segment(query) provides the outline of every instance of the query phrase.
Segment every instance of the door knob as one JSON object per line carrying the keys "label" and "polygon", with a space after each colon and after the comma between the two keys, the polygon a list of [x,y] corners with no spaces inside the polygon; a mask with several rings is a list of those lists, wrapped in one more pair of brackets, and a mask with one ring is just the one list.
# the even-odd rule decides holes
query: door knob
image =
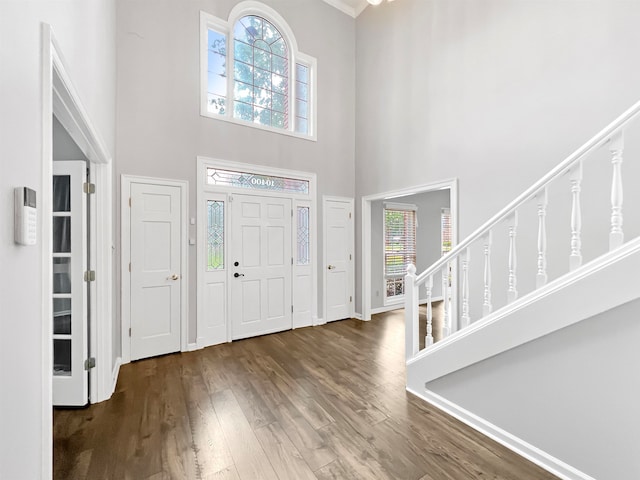
{"label": "door knob", "polygon": [[330,270],[337,268],[333,265],[328,265],[327,269],[328,268]]}
{"label": "door knob", "polygon": [[179,279],[180,277],[178,276],[180,275],[174,274],[169,277],[168,278],[168,279],[173,280],[174,280],[174,281]]}
{"label": "door knob", "polygon": [[234,272],[234,277],[237,278],[242,276],[243,278],[244,276],[244,274],[241,274],[236,272],[235,274]]}

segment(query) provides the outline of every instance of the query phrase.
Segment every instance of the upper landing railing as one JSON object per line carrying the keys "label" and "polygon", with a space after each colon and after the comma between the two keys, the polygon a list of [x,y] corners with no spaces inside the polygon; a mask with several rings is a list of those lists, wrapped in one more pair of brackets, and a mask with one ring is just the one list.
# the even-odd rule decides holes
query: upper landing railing
{"label": "upper landing railing", "polygon": [[[518,298],[516,245],[518,225],[518,212],[525,203],[534,201],[537,208],[537,253],[535,279],[536,290],[547,283],[547,210],[549,185],[561,176],[568,174],[571,202],[570,239],[569,271],[582,266],[582,238],[581,185],[583,177],[583,161],[607,144],[611,159],[611,210],[609,232],[609,251],[619,247],[624,242],[623,223],[623,190],[621,166],[623,161],[624,138],[625,128],[640,115],[640,102],[638,102],[538,181],[422,273],[417,276],[415,266],[410,265],[405,280],[406,358],[410,359],[419,352],[419,288],[426,288],[426,333],[424,341],[425,349],[434,343],[432,297],[434,277],[440,277],[444,302],[441,337],[445,338],[453,333],[453,329],[461,330],[492,313],[492,280],[491,263],[493,232],[498,224],[506,224],[508,233],[508,247],[505,251],[507,255],[508,272],[506,280],[507,305]],[[470,306],[470,286],[469,271],[471,259],[471,245],[481,244],[483,270],[481,318],[471,319]],[[452,323],[452,315],[460,306],[460,314]],[[460,266],[460,283],[456,282],[458,261]],[[527,219],[533,223],[536,219]]]}

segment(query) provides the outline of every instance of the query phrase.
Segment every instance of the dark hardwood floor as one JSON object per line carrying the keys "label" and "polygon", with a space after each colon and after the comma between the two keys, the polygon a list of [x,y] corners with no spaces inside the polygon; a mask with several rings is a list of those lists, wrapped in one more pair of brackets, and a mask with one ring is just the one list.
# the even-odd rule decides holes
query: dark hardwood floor
{"label": "dark hardwood floor", "polygon": [[189,353],[153,358],[122,366],[115,395],[109,401],[81,410],[56,410],[54,414],[54,479],[59,480],[85,479],[96,480],[233,479],[237,480],[280,479],[387,479],[418,480],[478,479],[543,480],[556,478],[405,391],[403,312],[377,315],[371,322],[349,320],[235,342]]}

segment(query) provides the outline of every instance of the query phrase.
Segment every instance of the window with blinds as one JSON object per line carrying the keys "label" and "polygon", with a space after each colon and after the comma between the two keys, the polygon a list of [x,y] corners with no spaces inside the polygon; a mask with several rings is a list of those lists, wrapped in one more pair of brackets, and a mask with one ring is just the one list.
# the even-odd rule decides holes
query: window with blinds
{"label": "window with blinds", "polygon": [[386,286],[385,291],[385,298],[390,299],[404,295],[404,276],[409,264],[416,264],[416,211],[412,209],[388,208],[384,208],[384,270]]}
{"label": "window with blinds", "polygon": [[441,211],[441,254],[444,255],[450,251],[452,247],[451,217],[450,210],[449,208],[443,208]]}

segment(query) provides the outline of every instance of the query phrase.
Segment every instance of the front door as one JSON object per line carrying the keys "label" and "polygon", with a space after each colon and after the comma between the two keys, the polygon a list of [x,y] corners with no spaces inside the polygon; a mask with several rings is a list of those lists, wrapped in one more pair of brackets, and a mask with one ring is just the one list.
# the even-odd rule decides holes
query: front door
{"label": "front door", "polygon": [[131,320],[130,343],[132,360],[179,351],[181,343],[181,290],[182,284],[181,271],[181,188],[176,186],[141,183],[131,183]]}
{"label": "front door", "polygon": [[352,217],[353,199],[331,199],[325,198],[323,204],[324,217],[325,267],[325,318],[327,322],[352,317],[353,290],[353,221]]}
{"label": "front door", "polygon": [[291,240],[292,204],[290,199],[237,194],[231,196],[232,226],[229,260],[231,299],[230,309],[233,340],[276,332],[292,328],[292,306],[291,295],[292,261]]}

